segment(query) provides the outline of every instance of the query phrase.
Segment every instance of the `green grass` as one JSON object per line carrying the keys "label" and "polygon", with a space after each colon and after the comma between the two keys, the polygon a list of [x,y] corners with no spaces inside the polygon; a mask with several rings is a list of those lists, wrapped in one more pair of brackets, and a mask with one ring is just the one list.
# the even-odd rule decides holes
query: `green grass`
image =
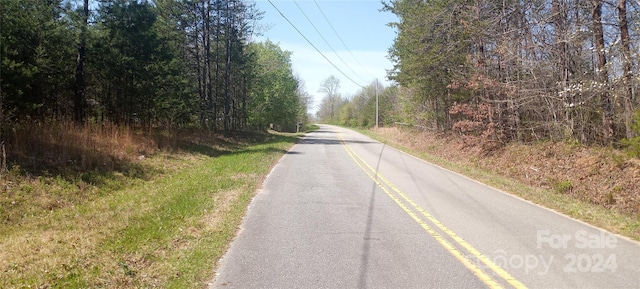
{"label": "green grass", "polygon": [[[39,210],[34,206],[31,213],[22,216],[14,222],[1,224],[0,248],[0,288],[42,287],[60,288],[113,287],[136,288],[145,287],[178,288],[202,288],[212,279],[217,260],[223,255],[234,236],[249,203],[273,165],[298,140],[295,135],[271,134],[252,136],[248,142],[226,143],[223,147],[203,144],[192,146],[181,152],[159,154],[140,162],[144,170],[137,170],[131,174],[109,173],[88,173],[74,181],[55,177],[43,177],[22,189],[32,186],[56,186],[59,194],[71,194],[80,184],[87,187],[83,195],[90,200],[47,210]],[[21,197],[28,198],[27,192],[22,192]]]}
{"label": "green grass", "polygon": [[584,201],[577,199],[565,193],[572,189],[572,183],[567,180],[553,182],[553,190],[531,186],[481,168],[476,165],[455,162],[417,150],[411,149],[387,139],[383,136],[368,130],[358,130],[359,132],[429,162],[458,173],[503,191],[548,208],[571,217],[618,234],[640,241],[640,216],[629,215]]}

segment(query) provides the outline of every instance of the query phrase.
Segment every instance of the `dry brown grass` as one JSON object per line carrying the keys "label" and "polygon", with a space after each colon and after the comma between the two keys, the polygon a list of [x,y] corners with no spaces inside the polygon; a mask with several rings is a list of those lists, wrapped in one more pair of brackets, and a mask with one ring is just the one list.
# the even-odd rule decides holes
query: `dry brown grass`
{"label": "dry brown grass", "polygon": [[200,288],[210,279],[215,261],[224,251],[242,217],[246,205],[268,171],[269,165],[296,139],[272,138],[256,134],[227,137],[199,131],[164,132],[156,131],[140,131],[108,125],[90,125],[79,127],[69,123],[20,125],[8,138],[7,146],[9,171],[0,173],[0,288],[97,288],[126,288],[157,287]]}
{"label": "dry brown grass", "polygon": [[[203,131],[175,131],[139,130],[107,123],[78,125],[70,121],[59,121],[43,123],[37,122],[17,124],[5,135],[6,156],[0,155],[2,163],[7,162],[7,170],[0,170],[0,224],[17,224],[23,217],[91,201],[100,194],[123,187],[128,179],[148,180],[164,170],[176,168],[145,162],[149,157],[162,152],[170,152],[175,153],[181,150],[213,156],[231,148],[238,141]],[[196,155],[181,155],[188,158]]]}
{"label": "dry brown grass", "polygon": [[147,155],[156,152],[158,148],[157,141],[150,136],[127,127],[117,126],[109,123],[77,125],[69,121],[43,123],[35,122],[16,125],[6,136],[7,154],[9,161],[9,166],[18,164],[24,169],[34,173],[43,172],[54,174],[59,170],[67,168],[83,170],[114,170],[122,161],[133,161],[141,155]]}
{"label": "dry brown grass", "polygon": [[15,125],[6,135],[6,159],[8,171],[0,171],[0,224],[15,225],[28,216],[40,215],[61,208],[77,205],[91,200],[106,190],[115,189],[123,185],[120,181],[128,177],[141,178],[148,178],[155,173],[140,162],[144,155],[156,153],[158,148],[153,138],[125,127],[118,127],[110,124],[78,126],[68,121],[41,123],[36,122]]}

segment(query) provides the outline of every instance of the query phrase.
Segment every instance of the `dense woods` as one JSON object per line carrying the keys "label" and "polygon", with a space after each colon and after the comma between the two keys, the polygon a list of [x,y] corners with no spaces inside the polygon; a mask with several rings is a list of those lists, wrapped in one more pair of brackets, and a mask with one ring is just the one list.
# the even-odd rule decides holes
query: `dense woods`
{"label": "dense woods", "polygon": [[570,0],[523,1],[459,0],[393,0],[385,3],[385,10],[397,14],[399,22],[390,24],[397,29],[397,37],[390,51],[390,56],[395,65],[389,76],[399,84],[397,109],[403,121],[425,126],[442,131],[452,131],[487,142],[502,143],[510,141],[569,140],[590,143],[615,144],[625,139],[632,140],[640,132],[633,127],[638,118],[639,99],[636,91],[640,83],[638,72],[640,29],[640,7],[637,1]]}
{"label": "dense woods", "polygon": [[306,100],[299,101],[299,84],[292,71],[289,55],[273,43],[256,43],[251,40],[261,15],[249,1],[235,0],[186,1],[166,0],[145,1],[133,0],[70,1],[64,0],[0,0],[1,52],[0,130],[4,137],[15,127],[25,123],[60,121],[73,121],[81,125],[88,123],[105,123],[143,128],[197,128],[227,132],[251,128],[265,128],[271,123],[291,126],[306,117]]}
{"label": "dense woods", "polygon": [[[385,88],[376,81],[351,96],[339,95],[339,79],[330,76],[318,91],[326,96],[318,107],[319,121],[348,125],[375,126],[376,98],[381,126],[401,122],[444,131],[451,131],[489,143],[504,143],[509,141],[564,140],[601,144],[638,143],[638,112],[640,6],[635,0],[549,0],[545,1],[439,0],[393,0],[384,3],[384,11],[397,15],[399,22],[389,24],[397,30],[397,36],[388,53],[394,65],[388,76],[399,85]],[[252,40],[261,14],[249,1],[103,0],[99,1],[37,0],[0,0],[0,59],[0,142],[15,127],[25,123],[71,120],[78,124],[105,123],[144,128],[200,128],[212,131],[234,131],[249,128],[263,128],[273,124],[286,130],[305,120],[309,97],[291,70],[290,55],[273,43],[256,43]]]}

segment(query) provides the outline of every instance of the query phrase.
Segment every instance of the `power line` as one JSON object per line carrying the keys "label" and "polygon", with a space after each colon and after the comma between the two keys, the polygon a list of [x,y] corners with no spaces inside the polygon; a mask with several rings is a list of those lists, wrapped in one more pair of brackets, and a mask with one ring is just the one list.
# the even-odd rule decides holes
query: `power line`
{"label": "power line", "polygon": [[267,0],[286,21],[305,39],[319,54],[337,70],[344,76],[353,83],[362,88],[364,88],[365,87],[361,85],[355,81],[341,70],[314,45],[289,19],[275,6],[271,0]]}
{"label": "power line", "polygon": [[316,0],[313,1],[316,5],[316,6],[321,13],[322,15],[329,25],[334,33],[343,45],[344,47],[349,53],[359,66],[370,76],[376,78],[375,76],[374,76],[366,69],[364,67],[353,54],[349,48],[347,46],[334,27],[331,23],[328,18],[319,5]]}
{"label": "power line", "polygon": [[294,3],[298,8],[303,15],[307,20],[322,39],[329,47],[342,63],[355,75],[363,81],[365,80],[357,74],[340,56],[319,30],[314,24],[304,11],[299,5],[296,0],[293,0]]}

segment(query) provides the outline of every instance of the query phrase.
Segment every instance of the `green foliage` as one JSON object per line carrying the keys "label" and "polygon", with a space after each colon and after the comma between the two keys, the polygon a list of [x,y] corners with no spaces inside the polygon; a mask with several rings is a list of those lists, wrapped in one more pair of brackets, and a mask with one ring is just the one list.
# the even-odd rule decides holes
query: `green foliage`
{"label": "green foliage", "polygon": [[635,114],[634,119],[634,123],[632,127],[633,130],[636,136],[630,139],[624,139],[623,138],[622,143],[627,146],[630,154],[631,155],[635,157],[640,158],[640,110],[638,110]]}
{"label": "green foliage", "polygon": [[561,193],[566,193],[571,192],[571,191],[573,188],[572,182],[568,180],[564,180],[560,181],[554,180],[553,183],[553,188],[556,192]]}
{"label": "green foliage", "polygon": [[[638,26],[637,8],[629,5],[629,1],[619,1],[619,5],[629,6],[630,11],[629,16],[618,15],[618,10],[598,8],[580,4],[568,5],[562,1],[535,1],[393,0],[384,2],[384,10],[398,16],[398,22],[388,24],[397,30],[397,36],[388,54],[395,67],[387,74],[402,87],[398,110],[405,122],[432,127],[442,131],[454,130],[456,124],[449,112],[454,103],[476,105],[483,102],[492,105],[491,121],[504,130],[504,139],[525,141],[569,139],[573,138],[583,143],[608,143],[623,136],[621,127],[627,129],[630,109],[637,104],[632,95],[633,87],[637,87],[638,69],[630,63],[637,63],[638,53],[629,53],[633,44],[638,42],[638,35],[629,36],[626,26]],[[616,46],[617,50],[597,49],[598,62],[594,61],[594,52],[581,49],[592,44],[596,36],[603,47]],[[586,25],[602,29],[614,37],[604,37],[598,32],[574,34]],[[617,19],[604,23],[595,23],[596,14],[605,19]],[[592,13],[582,13],[590,8]]]}
{"label": "green foliage", "polygon": [[162,74],[162,67],[167,67],[169,59],[167,53],[163,51],[157,34],[154,28],[157,16],[152,7],[148,2],[139,3],[135,1],[117,0],[102,5],[99,18],[101,34],[97,35],[93,48],[92,56],[95,73],[101,76],[102,80],[97,87],[100,97],[96,100],[106,107],[105,117],[117,123],[149,123],[156,109],[157,84],[159,79],[163,79],[167,76]]}
{"label": "green foliage", "polygon": [[447,110],[456,98],[464,98],[467,94],[466,89],[452,84],[457,82],[455,76],[467,71],[467,62],[466,58],[469,52],[470,40],[467,36],[471,33],[469,27],[459,23],[470,23],[465,8],[465,1],[452,1],[438,0],[436,1],[393,1],[384,9],[397,15],[401,22],[389,24],[398,29],[398,36],[389,51],[390,57],[395,64],[393,69],[388,76],[412,92],[409,97],[405,98],[407,108],[413,111],[406,112],[412,123],[431,123],[437,125],[441,129],[449,128]]}
{"label": "green foliage", "polygon": [[269,41],[262,43],[253,43],[249,45],[250,52],[255,55],[256,60],[254,69],[255,77],[251,87],[249,102],[248,125],[258,128],[265,128],[272,124],[279,126],[284,130],[295,131],[295,127],[299,113],[300,101],[296,93],[298,86],[298,81],[294,78],[290,58],[291,52],[281,50],[279,46]]}
{"label": "green foliage", "polygon": [[[7,131],[7,122],[73,118],[78,103],[86,104],[81,113],[89,121],[101,123],[110,122],[137,127],[174,127],[237,130],[245,128],[249,123],[256,127],[269,123],[281,123],[294,127],[297,120],[306,118],[306,109],[296,97],[298,82],[293,76],[288,53],[280,51],[278,46],[271,43],[261,55],[252,55],[248,45],[255,21],[261,19],[261,13],[255,10],[255,5],[241,0],[217,1],[174,1],[168,0],[146,1],[127,0],[99,1],[92,4],[86,25],[84,20],[83,1],[0,0],[2,31],[0,35],[0,62],[2,73],[0,106],[2,130]],[[269,71],[269,66],[278,60],[285,65],[276,71]],[[84,55],[82,69],[75,69],[82,50]]]}
{"label": "green foliage", "polygon": [[[212,260],[218,260],[226,251],[254,194],[271,167],[298,139],[292,136],[253,134],[251,138],[217,139],[201,143],[202,150],[187,149],[177,154],[160,154],[140,161],[147,169],[156,172],[148,181],[122,175],[118,187],[97,183],[88,185],[79,179],[67,180],[57,177],[45,177],[30,181],[16,165],[11,174],[19,179],[11,181],[27,183],[33,192],[23,192],[21,199],[12,194],[0,202],[0,213],[3,221],[0,225],[0,240],[9,262],[0,272],[0,288],[24,287],[73,288],[123,287],[202,288],[211,279]],[[82,186],[89,186],[93,194],[74,200],[67,199]],[[4,208],[23,216],[19,223],[7,224]],[[24,207],[21,203],[37,205],[50,200],[55,206],[45,209]],[[31,242],[19,241],[36,235],[49,237]],[[110,174],[100,174],[93,178],[111,178]],[[207,153],[217,150],[219,155],[211,156]],[[63,195],[57,191],[71,191]]]}
{"label": "green foliage", "polygon": [[29,117],[37,119],[45,116],[58,114],[60,107],[65,105],[69,97],[64,93],[70,90],[73,77],[74,59],[74,33],[66,28],[71,24],[64,16],[61,1],[13,0],[0,0],[0,7],[2,31],[0,35],[0,62],[2,74],[1,89],[4,98],[3,102],[4,110],[10,114],[4,118],[13,119],[23,119]]}
{"label": "green foliage", "polygon": [[[322,121],[346,126],[367,128],[376,126],[376,96],[377,94],[379,126],[390,126],[399,119],[396,108],[397,100],[397,87],[383,87],[376,81],[365,87],[352,97],[348,99],[333,100],[334,104],[330,103],[332,98],[326,97],[323,100],[318,114]],[[331,109],[332,105],[338,108],[333,110],[335,115],[331,117]]]}

